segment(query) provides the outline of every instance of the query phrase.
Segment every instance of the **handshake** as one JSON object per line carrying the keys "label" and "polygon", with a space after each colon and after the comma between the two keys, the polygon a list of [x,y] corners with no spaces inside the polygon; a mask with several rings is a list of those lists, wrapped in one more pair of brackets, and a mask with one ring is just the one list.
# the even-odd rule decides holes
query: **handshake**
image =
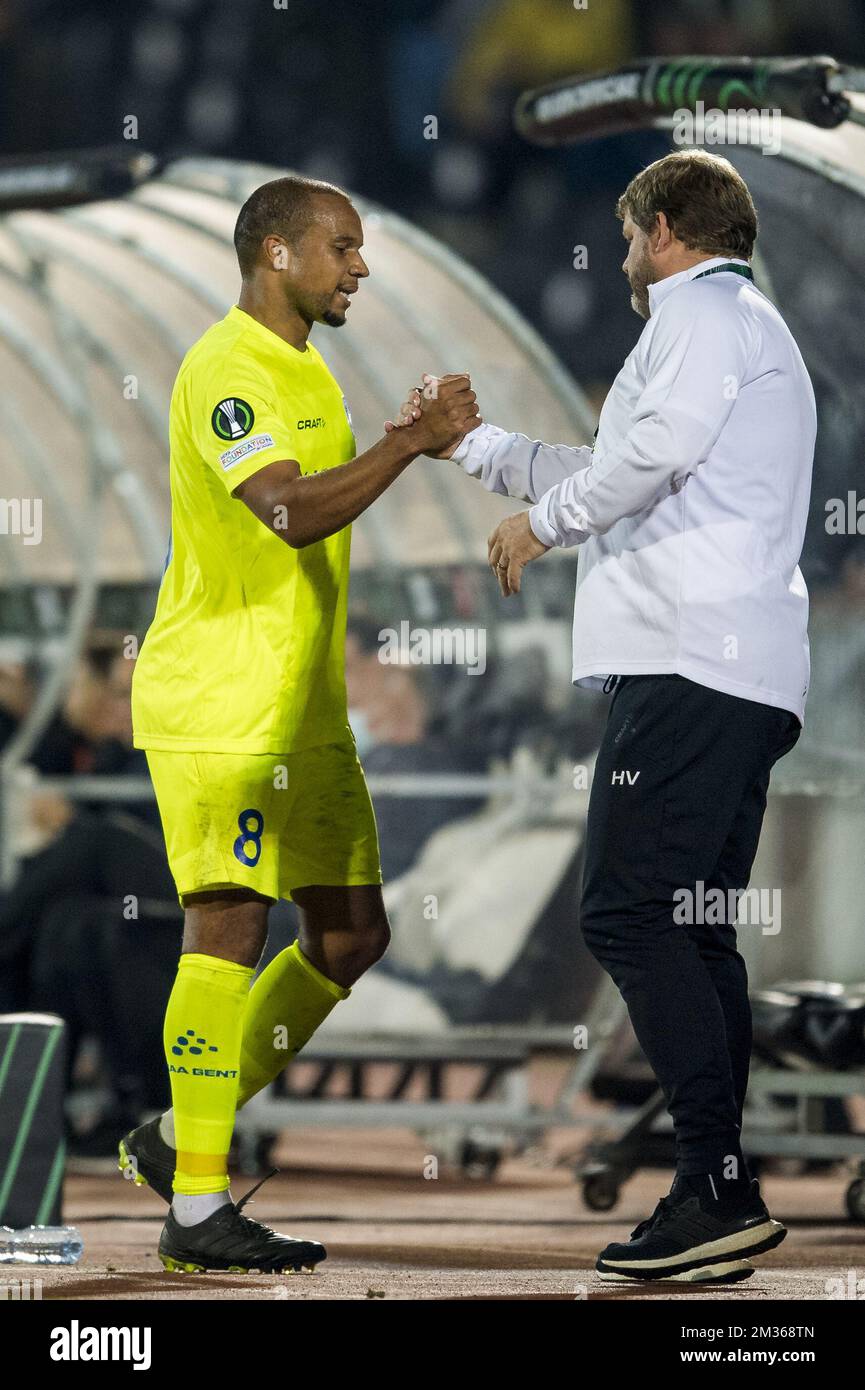
{"label": "handshake", "polygon": [[[435,458],[451,458],[462,438],[483,423],[477,408],[476,397],[467,374],[453,374],[438,378],[424,373],[423,385],[410,391],[395,420],[385,422],[385,432],[411,429],[412,449]],[[520,592],[522,572],[526,565],[544,554],[548,548],[532,531],[528,511],[505,517],[488,537],[488,561],[504,598]]]}
{"label": "handshake", "polygon": [[402,405],[395,421],[385,421],[385,432],[401,429],[412,429],[412,444],[422,453],[435,458],[450,458],[463,437],[482,423],[468,374],[452,374],[437,378],[425,372],[421,386],[412,389]]}

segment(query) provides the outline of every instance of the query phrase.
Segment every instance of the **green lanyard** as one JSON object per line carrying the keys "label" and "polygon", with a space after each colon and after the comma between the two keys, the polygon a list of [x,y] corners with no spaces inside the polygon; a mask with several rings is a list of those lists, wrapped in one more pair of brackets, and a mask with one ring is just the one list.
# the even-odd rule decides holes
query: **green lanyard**
{"label": "green lanyard", "polygon": [[695,280],[721,272],[735,273],[749,280],[753,281],[753,273],[750,266],[731,263],[727,263],[707,270],[692,278]]}

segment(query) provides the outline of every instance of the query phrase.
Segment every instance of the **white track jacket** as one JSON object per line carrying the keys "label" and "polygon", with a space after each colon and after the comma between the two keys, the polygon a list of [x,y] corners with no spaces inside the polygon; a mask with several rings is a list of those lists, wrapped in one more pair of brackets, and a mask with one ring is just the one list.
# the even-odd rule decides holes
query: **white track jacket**
{"label": "white track jacket", "polygon": [[733,265],[748,271],[747,262],[717,257],[649,286],[650,318],[605,399],[593,448],[550,445],[485,424],[464,438],[453,458],[492,491],[531,501],[530,526],[546,546],[580,547],[574,616],[573,679],[577,685],[599,689],[612,674],[677,673],[713,689],[792,711],[802,722],[809,678],[808,593],[798,565],[808,512],[816,425],[814,390],[796,343],[773,303]]}

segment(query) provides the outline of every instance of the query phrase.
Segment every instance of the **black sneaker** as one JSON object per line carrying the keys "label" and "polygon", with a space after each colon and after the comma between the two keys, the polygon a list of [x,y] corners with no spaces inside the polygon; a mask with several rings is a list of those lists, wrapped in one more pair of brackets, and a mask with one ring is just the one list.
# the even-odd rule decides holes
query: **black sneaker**
{"label": "black sneaker", "polygon": [[170,1205],[173,1195],[173,1182],[176,1163],[176,1151],[163,1140],[159,1128],[160,1116],[132,1130],[120,1141],[118,1166],[123,1175],[138,1185],[148,1185]]}
{"label": "black sneaker", "polygon": [[606,1246],[595,1266],[604,1279],[674,1280],[684,1282],[727,1281],[746,1278],[753,1272],[748,1260],[779,1245],[787,1233],[785,1227],[771,1218],[760,1196],[758,1182],[754,1179],[740,1198],[713,1202],[685,1184],[676,1184],[671,1194],[660,1201],[653,1216],[636,1228],[629,1242]]}
{"label": "black sneaker", "polygon": [[317,1264],[326,1258],[326,1250],[320,1243],[286,1236],[242,1215],[242,1208],[262,1183],[258,1183],[237,1204],[227,1203],[201,1222],[189,1227],[180,1226],[170,1210],[160,1238],[158,1253],[163,1266],[169,1271],[195,1273],[214,1271],[241,1273],[257,1272],[272,1273],[312,1272]]}

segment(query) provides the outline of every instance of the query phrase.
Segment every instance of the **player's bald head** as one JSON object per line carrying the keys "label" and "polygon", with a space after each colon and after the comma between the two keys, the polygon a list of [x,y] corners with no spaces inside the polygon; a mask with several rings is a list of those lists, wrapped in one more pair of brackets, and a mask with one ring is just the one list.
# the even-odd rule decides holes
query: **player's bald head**
{"label": "player's bald head", "polygon": [[317,210],[334,198],[350,205],[348,195],[336,185],[299,175],[289,175],[269,181],[255,190],[240,209],[234,232],[234,244],[242,276],[246,278],[254,270],[260,254],[263,239],[270,234],[280,234],[291,246],[296,246],[316,218]]}

